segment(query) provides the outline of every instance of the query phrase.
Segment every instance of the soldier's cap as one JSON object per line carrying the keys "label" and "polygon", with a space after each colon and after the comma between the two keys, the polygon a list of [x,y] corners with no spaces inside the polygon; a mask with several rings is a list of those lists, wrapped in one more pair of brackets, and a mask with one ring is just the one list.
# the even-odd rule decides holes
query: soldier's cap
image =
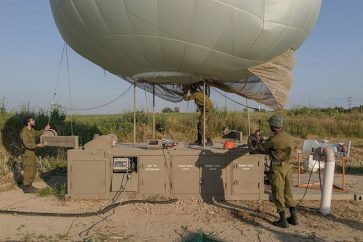
{"label": "soldier's cap", "polygon": [[269,124],[274,127],[278,128],[282,128],[283,126],[283,117],[279,114],[276,114],[272,115],[268,121]]}

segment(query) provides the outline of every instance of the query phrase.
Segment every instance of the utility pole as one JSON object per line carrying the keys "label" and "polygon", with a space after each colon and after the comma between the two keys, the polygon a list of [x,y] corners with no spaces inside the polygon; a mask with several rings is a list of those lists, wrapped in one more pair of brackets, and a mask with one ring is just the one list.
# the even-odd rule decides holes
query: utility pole
{"label": "utility pole", "polygon": [[348,109],[351,110],[352,101],[352,97],[350,96],[351,97],[347,97]]}

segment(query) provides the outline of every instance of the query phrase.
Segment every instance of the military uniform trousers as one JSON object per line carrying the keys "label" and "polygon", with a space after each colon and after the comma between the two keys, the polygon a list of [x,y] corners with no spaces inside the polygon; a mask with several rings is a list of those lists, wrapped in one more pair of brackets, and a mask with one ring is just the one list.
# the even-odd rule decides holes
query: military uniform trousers
{"label": "military uniform trousers", "polygon": [[22,155],[23,163],[23,167],[24,171],[23,176],[23,184],[25,185],[29,185],[33,183],[37,172],[37,168],[35,151],[33,150],[25,150],[24,154]]}
{"label": "military uniform trousers", "polygon": [[271,185],[272,193],[277,209],[277,212],[284,212],[287,207],[295,207],[296,205],[293,199],[292,191],[291,190],[292,176],[290,164],[286,162],[282,162],[281,165],[271,165],[269,179]]}
{"label": "military uniform trousers", "polygon": [[[202,140],[203,136],[203,119],[204,115],[203,112],[203,108],[199,117],[197,128],[197,133],[198,139]],[[206,138],[210,138],[209,130],[208,129],[211,118],[211,112],[206,110],[205,113],[205,121],[206,125],[205,132],[205,136]]]}

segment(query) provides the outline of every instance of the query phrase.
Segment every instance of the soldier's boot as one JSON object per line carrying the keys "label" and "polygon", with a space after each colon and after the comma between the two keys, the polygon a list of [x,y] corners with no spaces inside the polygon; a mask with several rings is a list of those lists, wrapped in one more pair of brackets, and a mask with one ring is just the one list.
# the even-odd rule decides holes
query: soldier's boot
{"label": "soldier's boot", "polygon": [[203,145],[202,138],[198,133],[198,135],[197,140],[190,144],[195,145],[201,145],[199,146]]}
{"label": "soldier's boot", "polygon": [[202,140],[198,139],[197,140],[190,144],[195,145],[199,145],[199,146],[203,145]]}
{"label": "soldier's boot", "polygon": [[273,224],[273,225],[283,228],[288,228],[288,226],[289,226],[285,216],[285,212],[280,212],[279,215],[280,215],[280,219],[278,221],[274,221]]}
{"label": "soldier's boot", "polygon": [[41,189],[34,187],[31,183],[30,185],[34,191],[35,190],[37,192],[41,191],[39,190]]}
{"label": "soldier's boot", "polygon": [[289,224],[296,225],[298,224],[298,220],[296,212],[296,208],[294,207],[290,207],[289,209],[291,217],[290,215],[290,217],[286,219]]}
{"label": "soldier's boot", "polygon": [[23,192],[26,193],[36,193],[40,190],[38,189],[33,187],[32,184],[28,184],[30,185],[24,185],[23,188]]}
{"label": "soldier's boot", "polygon": [[207,141],[206,146],[213,146],[214,144],[211,139],[212,138],[207,138]]}

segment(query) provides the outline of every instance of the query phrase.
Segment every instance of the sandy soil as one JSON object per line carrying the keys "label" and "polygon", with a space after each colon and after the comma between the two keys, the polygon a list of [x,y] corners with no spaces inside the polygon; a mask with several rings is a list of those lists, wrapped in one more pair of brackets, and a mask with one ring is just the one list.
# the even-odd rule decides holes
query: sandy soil
{"label": "sandy soil", "polygon": [[[333,201],[331,214],[327,216],[322,216],[315,210],[309,208],[319,208],[319,201],[305,201],[301,204],[305,207],[298,209],[300,224],[284,229],[275,227],[270,223],[277,218],[274,205],[270,201],[230,202],[220,202],[206,203],[200,200],[179,200],[168,204],[150,203],[135,203],[118,206],[99,216],[72,218],[11,215],[0,214],[0,241],[89,241],[89,238],[93,241],[213,241],[211,240],[202,240],[202,236],[228,241],[363,241],[363,202],[347,201]],[[0,209],[13,209],[25,211],[54,212],[64,212],[62,213],[93,211],[106,206],[110,201],[61,201],[54,197],[41,197],[31,194],[23,194],[21,190],[17,187],[9,191],[0,192]],[[359,188],[363,183],[363,176],[357,175],[354,180]],[[45,186],[44,182],[39,181],[35,184],[39,187]]]}
{"label": "sandy soil", "polygon": [[[134,203],[122,205],[110,210],[103,215],[88,217],[52,217],[12,215],[0,214],[0,241],[158,241],[257,241],[363,241],[363,201],[332,201],[332,214],[323,217],[313,208],[319,208],[319,201],[306,201],[302,202],[303,207],[298,209],[299,220],[300,224],[284,229],[275,227],[270,223],[277,218],[274,204],[268,201],[232,202],[214,202],[208,204],[200,200],[180,200],[167,204],[155,203]],[[61,201],[54,197],[41,197],[31,194],[25,194],[12,182],[0,183],[0,209],[9,209],[25,211],[52,212],[72,213],[79,212],[95,211],[108,205],[110,201]],[[349,170],[355,174],[347,176],[347,188],[355,193],[363,194],[363,175],[361,171],[363,162],[363,143],[360,139],[359,142],[354,142],[353,152],[349,163],[354,166]],[[48,186],[41,179],[35,184],[38,188]],[[335,178],[339,183],[339,176]],[[210,238],[217,238],[220,240],[214,240]]]}

